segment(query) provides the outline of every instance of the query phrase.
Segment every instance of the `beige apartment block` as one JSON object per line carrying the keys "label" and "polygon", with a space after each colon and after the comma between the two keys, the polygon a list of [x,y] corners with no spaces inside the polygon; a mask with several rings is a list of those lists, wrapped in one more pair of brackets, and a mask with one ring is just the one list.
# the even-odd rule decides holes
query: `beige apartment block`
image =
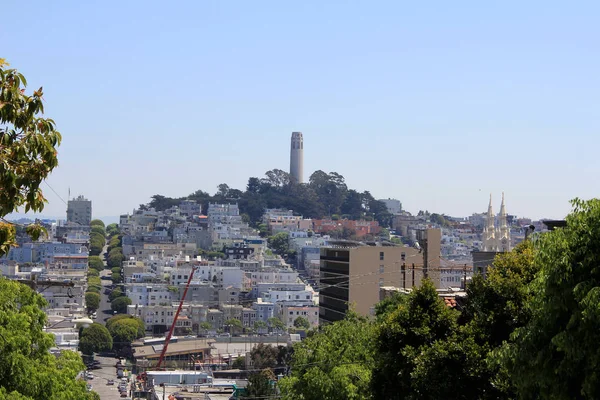
{"label": "beige apartment block", "polygon": [[419,231],[417,237],[420,246],[413,247],[370,245],[359,242],[347,241],[330,242],[333,245],[321,249],[320,262],[320,272],[319,315],[320,323],[328,323],[343,319],[351,305],[360,315],[372,315],[379,298],[380,287],[391,286],[408,289],[420,285],[425,276],[431,279],[436,287],[440,286],[441,231],[437,229]]}

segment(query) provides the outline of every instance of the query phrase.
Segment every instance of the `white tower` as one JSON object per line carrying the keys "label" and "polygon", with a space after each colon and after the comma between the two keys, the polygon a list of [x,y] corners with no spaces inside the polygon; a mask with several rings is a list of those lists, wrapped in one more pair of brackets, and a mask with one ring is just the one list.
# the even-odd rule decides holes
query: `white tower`
{"label": "white tower", "polygon": [[290,174],[292,179],[297,183],[303,183],[303,136],[301,132],[293,132],[291,139],[290,166]]}
{"label": "white tower", "polygon": [[504,252],[510,251],[510,230],[507,224],[507,215],[505,207],[504,192],[502,194],[502,200],[500,212],[499,217],[499,226],[496,233],[497,251]]}
{"label": "white tower", "polygon": [[495,235],[496,229],[495,229],[493,209],[492,208],[492,196],[490,193],[490,200],[486,217],[486,224],[484,228],[482,237],[483,245],[483,251],[497,251],[497,247]]}

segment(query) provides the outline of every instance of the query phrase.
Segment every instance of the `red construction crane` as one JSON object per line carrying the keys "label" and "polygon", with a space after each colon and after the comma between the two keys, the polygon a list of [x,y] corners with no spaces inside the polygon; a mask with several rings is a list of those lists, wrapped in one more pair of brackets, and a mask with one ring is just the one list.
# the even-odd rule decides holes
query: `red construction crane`
{"label": "red construction crane", "polygon": [[175,315],[171,326],[167,336],[156,367],[157,370],[160,370],[162,364],[170,341],[177,321],[179,315],[183,305],[188,290],[193,276],[195,271],[199,267],[193,266],[189,277],[182,297],[181,298],[178,308]]}

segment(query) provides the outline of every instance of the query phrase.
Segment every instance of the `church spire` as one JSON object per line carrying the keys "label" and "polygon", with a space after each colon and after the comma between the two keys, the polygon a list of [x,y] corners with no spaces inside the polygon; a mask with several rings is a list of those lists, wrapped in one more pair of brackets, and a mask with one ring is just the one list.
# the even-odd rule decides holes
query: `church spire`
{"label": "church spire", "polygon": [[510,228],[508,227],[504,196],[504,191],[502,194],[502,200],[500,212],[499,217],[499,226],[497,232],[497,243],[498,251],[506,252],[510,250],[511,246],[510,239]]}
{"label": "church spire", "polygon": [[482,241],[484,251],[496,251],[497,245],[495,238],[495,231],[496,233],[495,224],[495,219],[493,211],[492,202],[492,194],[490,194],[490,200],[486,217],[486,224],[484,228],[483,233]]}

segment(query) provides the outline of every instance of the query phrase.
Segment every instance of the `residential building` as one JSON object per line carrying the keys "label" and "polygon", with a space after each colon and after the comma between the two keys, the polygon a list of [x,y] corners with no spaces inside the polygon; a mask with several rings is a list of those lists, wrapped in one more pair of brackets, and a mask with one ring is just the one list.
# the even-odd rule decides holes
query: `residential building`
{"label": "residential building", "polygon": [[92,202],[80,195],[76,198],[68,201],[67,214],[67,222],[77,224],[83,226],[89,226],[92,218]]}
{"label": "residential building", "polygon": [[406,288],[418,286],[425,277],[429,277],[438,288],[440,284],[440,249],[441,231],[437,229],[427,229],[419,233],[418,238],[420,243],[419,247],[381,246],[370,246],[357,242],[346,241],[332,242],[330,246],[321,249],[320,284],[322,288],[319,293],[320,323],[327,323],[343,319],[352,303],[359,314],[368,315],[373,313],[375,304],[379,301],[379,288],[383,286],[396,286]]}
{"label": "residential building", "polygon": [[402,212],[402,204],[400,200],[388,198],[389,199],[379,199],[379,201],[383,202],[386,206],[389,212],[394,215],[399,214]]}

